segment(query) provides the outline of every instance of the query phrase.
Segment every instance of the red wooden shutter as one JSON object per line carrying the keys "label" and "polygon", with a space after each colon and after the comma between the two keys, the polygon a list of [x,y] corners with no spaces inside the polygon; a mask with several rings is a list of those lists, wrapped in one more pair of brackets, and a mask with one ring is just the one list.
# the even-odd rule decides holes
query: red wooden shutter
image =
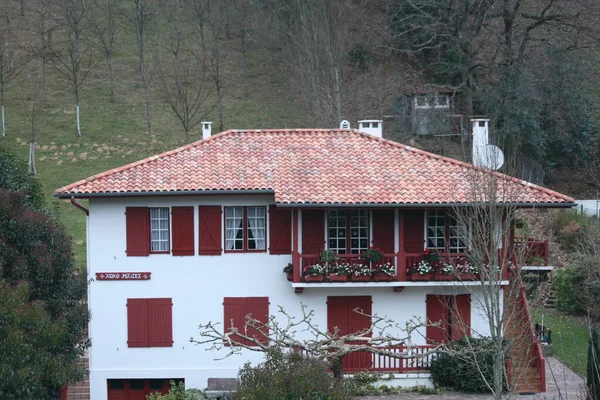
{"label": "red wooden shutter", "polygon": [[221,255],[222,249],[221,245],[222,241],[221,227],[222,223],[221,212],[221,206],[199,206],[199,255]]}
{"label": "red wooden shutter", "polygon": [[127,248],[126,250],[127,256],[148,256],[150,252],[150,222],[149,207],[126,207],[126,240]]}
{"label": "red wooden shutter", "polygon": [[270,245],[269,250],[271,254],[291,254],[291,210],[279,209],[274,206],[269,207]]}
{"label": "red wooden shutter", "polygon": [[128,347],[149,347],[149,334],[148,330],[149,322],[148,299],[127,299],[128,336]]}
{"label": "red wooden shutter", "polygon": [[172,207],[172,254],[175,256],[194,256],[194,221],[193,217],[194,213],[194,208],[191,206],[187,207]]}
{"label": "red wooden shutter", "polygon": [[319,254],[325,249],[324,226],[324,211],[318,210],[302,210],[302,254]]}
{"label": "red wooden shutter", "polygon": [[372,212],[373,228],[373,246],[380,249],[385,253],[395,253],[394,238],[395,240],[394,229],[395,225],[394,210],[375,210]]}
{"label": "red wooden shutter", "polygon": [[[244,333],[245,317],[245,309],[242,298],[224,297],[224,333],[229,332],[232,327],[237,328],[239,332]],[[247,341],[242,340],[236,334],[231,338],[236,342],[243,344],[247,344]],[[228,343],[224,343],[227,347]]]}
{"label": "red wooden shutter", "polygon": [[[447,342],[447,323],[448,319],[447,296],[435,295],[426,295],[426,316],[427,320],[426,335],[427,344],[438,344]],[[438,326],[429,326],[433,323],[438,323]]]}
{"label": "red wooden shutter", "polygon": [[452,340],[458,340],[463,337],[470,335],[471,319],[471,299],[470,294],[463,294],[454,296],[454,302],[452,312]]}
{"label": "red wooden shutter", "polygon": [[150,347],[173,347],[172,322],[172,298],[152,298],[148,299],[149,309],[149,323],[148,327],[149,335],[149,343]]}
{"label": "red wooden shutter", "polygon": [[[251,297],[245,298],[244,311],[244,319],[247,314],[251,314],[252,318],[266,324],[268,323],[269,313],[269,297]],[[250,327],[247,332],[248,336],[255,337],[266,344],[268,340],[266,336],[269,332],[268,327],[264,327],[264,329],[258,330]]]}
{"label": "red wooden shutter", "polygon": [[424,239],[424,215],[423,211],[416,210],[414,211],[409,211],[404,213],[404,246],[406,253],[421,253],[425,250]]}

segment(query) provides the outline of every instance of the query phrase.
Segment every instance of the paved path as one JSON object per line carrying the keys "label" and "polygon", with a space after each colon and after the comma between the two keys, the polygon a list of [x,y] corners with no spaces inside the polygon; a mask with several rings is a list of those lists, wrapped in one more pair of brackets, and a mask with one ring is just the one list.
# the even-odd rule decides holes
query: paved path
{"label": "paved path", "polygon": [[[521,395],[515,394],[511,397],[518,400],[584,400],[585,381],[554,357],[550,357],[546,359],[546,370],[547,392],[533,395]],[[404,394],[390,396],[368,396],[359,398],[362,400],[395,400],[404,399],[427,400],[458,400],[462,399],[483,400],[493,399],[488,395],[480,395],[452,393],[445,393],[434,395]]]}

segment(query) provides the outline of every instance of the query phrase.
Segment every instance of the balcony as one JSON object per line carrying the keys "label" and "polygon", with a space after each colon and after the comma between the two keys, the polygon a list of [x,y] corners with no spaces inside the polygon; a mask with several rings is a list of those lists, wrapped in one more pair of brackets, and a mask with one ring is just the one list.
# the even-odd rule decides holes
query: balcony
{"label": "balcony", "polygon": [[550,264],[549,257],[549,244],[548,240],[536,240],[536,239],[524,236],[516,236],[514,240],[514,249],[518,260],[520,260],[521,270],[532,271],[551,271],[555,268]]}
{"label": "balcony", "polygon": [[[390,287],[397,291],[402,291],[404,287],[419,286],[449,286],[462,285],[473,286],[481,284],[479,274],[474,270],[467,270],[459,268],[452,271],[433,270],[429,273],[416,273],[412,267],[418,265],[425,256],[421,253],[407,253],[403,254],[389,253],[384,253],[382,259],[373,263],[366,262],[357,254],[339,254],[337,263],[341,263],[368,270],[370,274],[363,276],[330,274],[334,264],[324,265],[320,260],[320,254],[299,254],[294,264],[294,273],[288,275],[288,280],[292,281],[292,285],[297,292],[302,292],[304,288],[327,287],[327,288],[344,287]],[[440,253],[441,259],[445,260],[444,264],[457,265],[464,265],[465,260],[465,254],[449,253]],[[314,276],[304,273],[308,267],[317,264],[323,265],[324,273]],[[377,273],[378,268],[386,264],[393,266],[393,275]],[[502,284],[508,284],[508,267],[503,269],[503,279]]]}

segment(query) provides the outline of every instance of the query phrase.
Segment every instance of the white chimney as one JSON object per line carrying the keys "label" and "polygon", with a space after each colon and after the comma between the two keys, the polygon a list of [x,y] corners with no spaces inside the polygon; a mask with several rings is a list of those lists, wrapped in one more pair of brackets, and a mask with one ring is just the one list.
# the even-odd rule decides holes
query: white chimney
{"label": "white chimney", "polygon": [[358,123],[360,132],[366,133],[377,137],[382,138],[382,126],[383,120],[359,120]]}
{"label": "white chimney", "polygon": [[345,120],[342,120],[340,123],[340,129],[350,129],[350,125],[349,121]]}
{"label": "white chimney", "polygon": [[485,157],[486,146],[489,144],[489,119],[471,119],[473,139],[472,142],[472,164],[475,166],[483,166],[484,162],[483,158]]}
{"label": "white chimney", "polygon": [[201,122],[202,128],[202,139],[204,140],[210,137],[211,135],[211,130],[212,122],[208,121],[204,121],[206,122]]}

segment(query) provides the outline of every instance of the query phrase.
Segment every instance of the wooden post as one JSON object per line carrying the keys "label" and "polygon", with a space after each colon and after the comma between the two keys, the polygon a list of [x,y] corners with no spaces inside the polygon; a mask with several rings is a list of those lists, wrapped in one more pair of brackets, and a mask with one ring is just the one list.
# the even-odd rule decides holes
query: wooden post
{"label": "wooden post", "polygon": [[406,281],[406,258],[404,242],[405,237],[404,214],[403,212],[399,212],[399,234],[398,253],[396,254],[397,258],[397,281]]}
{"label": "wooden post", "polygon": [[300,231],[299,228],[299,219],[298,210],[293,210],[292,219],[292,240],[293,250],[292,254],[293,274],[293,283],[299,283],[301,279],[300,274],[300,263],[299,240]]}

